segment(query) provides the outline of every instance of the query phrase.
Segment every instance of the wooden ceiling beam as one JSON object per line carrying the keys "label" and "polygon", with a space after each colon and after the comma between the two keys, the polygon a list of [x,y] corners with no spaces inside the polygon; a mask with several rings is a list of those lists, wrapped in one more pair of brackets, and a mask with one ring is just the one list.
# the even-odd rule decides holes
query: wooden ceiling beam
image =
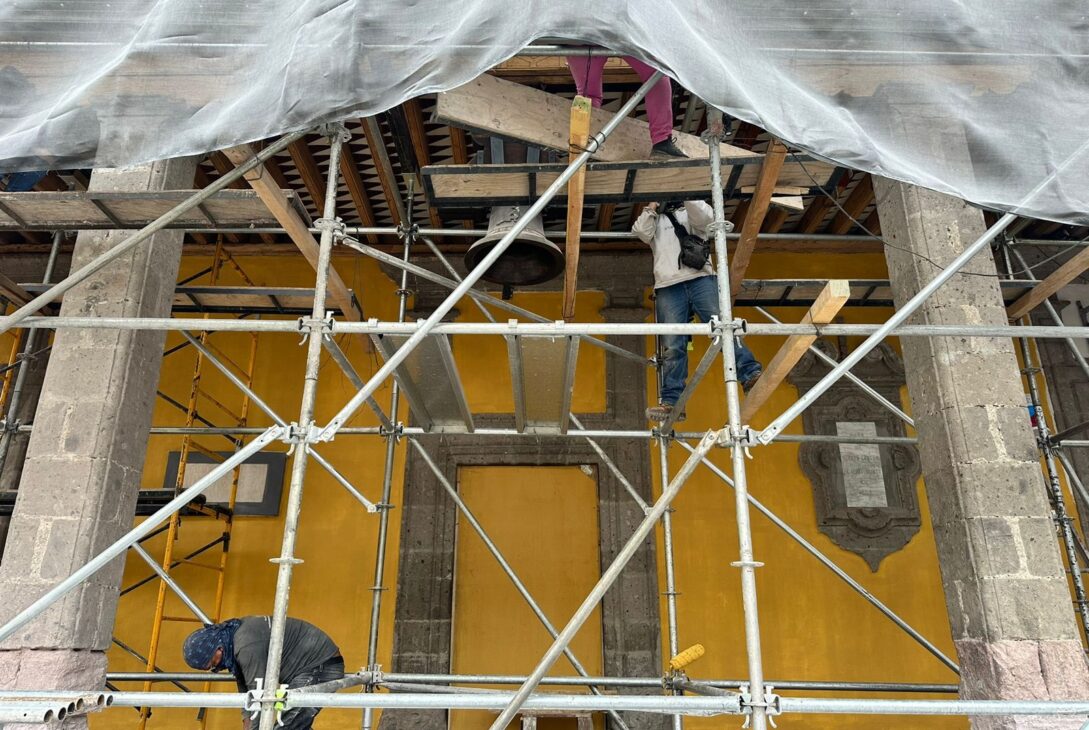
{"label": "wooden ceiling beam", "polygon": [[314,205],[317,217],[321,217],[325,207],[325,178],[320,172],[305,138],[296,141],[289,145],[288,150]]}
{"label": "wooden ceiling beam", "polygon": [[[408,127],[409,136],[418,164],[422,167],[431,164],[431,155],[422,110],[418,99],[408,99],[403,104],[404,112]],[[429,205],[428,210],[430,222],[433,228],[443,228],[443,222],[436,207]],[[417,172],[417,189],[422,199],[424,196],[424,189],[419,175]]]}
{"label": "wooden ceiling beam", "polygon": [[361,124],[376,170],[394,225],[401,225],[404,217],[403,205],[386,146],[377,121],[373,116],[359,119]]}
{"label": "wooden ceiling beam", "polygon": [[871,176],[863,172],[863,176],[858,182],[847,199],[843,204],[842,208],[833,219],[826,232],[833,235],[844,235],[855,226],[855,222],[863,212],[874,200],[874,191]]}
{"label": "wooden ceiling beam", "polygon": [[[365,227],[377,227],[376,219],[353,152],[349,144],[344,144],[341,149],[340,165],[340,172],[345,181],[360,220]],[[369,244],[377,243],[377,235],[369,234],[365,237]]]}

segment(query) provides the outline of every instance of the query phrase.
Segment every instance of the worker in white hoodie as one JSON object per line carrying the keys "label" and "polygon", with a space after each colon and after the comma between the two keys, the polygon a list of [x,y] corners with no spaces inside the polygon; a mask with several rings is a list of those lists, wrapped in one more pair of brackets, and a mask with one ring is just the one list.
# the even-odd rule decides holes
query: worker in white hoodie
{"label": "worker in white hoodie", "polygon": [[[718,288],[709,254],[708,229],[713,220],[713,210],[703,201],[649,203],[632,226],[633,233],[652,248],[656,319],[661,323],[688,323],[695,314],[703,323],[719,315]],[[661,386],[658,405],[647,409],[647,418],[656,422],[668,419],[685,386],[688,373],[688,335],[666,335],[661,338]],[[762,366],[738,337],[735,349],[738,379],[746,393],[762,374]],[[676,420],[684,419],[683,412]]]}

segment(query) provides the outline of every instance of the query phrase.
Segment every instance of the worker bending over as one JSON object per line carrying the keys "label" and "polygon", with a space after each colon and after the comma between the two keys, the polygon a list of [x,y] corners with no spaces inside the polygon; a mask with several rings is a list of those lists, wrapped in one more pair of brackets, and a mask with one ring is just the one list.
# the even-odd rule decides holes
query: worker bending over
{"label": "worker bending over", "polygon": [[[250,616],[229,620],[197,630],[185,640],[183,648],[184,659],[190,667],[216,672],[225,669],[233,673],[240,693],[256,689],[258,680],[265,678],[271,631],[271,616]],[[295,688],[336,680],[344,677],[344,662],[339,649],[330,637],[314,625],[299,619],[287,618],[279,675],[280,683]],[[287,730],[309,730],[320,708],[295,708],[284,713],[281,727]],[[258,725],[256,717],[243,710],[243,729],[247,730]]]}
{"label": "worker bending over", "polygon": [[[705,323],[719,315],[718,289],[707,240],[709,227],[713,220],[713,210],[704,201],[649,203],[632,226],[633,233],[652,248],[656,319],[660,323],[688,323],[695,314]],[[688,359],[687,348],[690,337],[683,335],[662,335],[661,386],[658,405],[647,409],[647,418],[656,421],[667,421],[684,389],[688,373]],[[762,373],[762,367],[740,338],[735,338],[735,351],[738,380],[747,393]],[[681,412],[676,420],[684,420]]]}

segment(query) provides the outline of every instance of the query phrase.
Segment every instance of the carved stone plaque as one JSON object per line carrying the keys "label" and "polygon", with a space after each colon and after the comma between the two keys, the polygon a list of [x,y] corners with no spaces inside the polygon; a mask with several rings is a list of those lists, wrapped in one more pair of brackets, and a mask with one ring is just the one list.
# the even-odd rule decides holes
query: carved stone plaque
{"label": "carved stone plaque", "polygon": [[[915,486],[921,471],[916,448],[911,444],[805,443],[799,449],[800,466],[813,485],[819,529],[841,547],[861,555],[875,572],[886,555],[901,549],[918,531],[921,523]],[[861,438],[879,436],[904,436],[903,422],[845,378],[841,379],[803,413],[805,433]],[[904,383],[903,366],[895,351],[881,344],[851,371],[895,405],[900,403],[900,389]],[[809,352],[789,377],[801,394],[806,392],[830,370],[827,365]],[[820,340],[817,346],[834,358],[839,354],[831,344]]]}

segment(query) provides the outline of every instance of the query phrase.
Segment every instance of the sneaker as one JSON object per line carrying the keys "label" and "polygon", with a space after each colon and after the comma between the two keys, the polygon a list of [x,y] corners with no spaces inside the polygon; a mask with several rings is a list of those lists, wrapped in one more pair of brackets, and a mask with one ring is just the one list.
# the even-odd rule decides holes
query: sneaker
{"label": "sneaker", "polygon": [[[663,403],[656,406],[650,407],[646,409],[646,418],[653,421],[664,422],[671,416],[674,408],[672,404]],[[685,420],[686,414],[682,411],[676,419],[677,422]]]}
{"label": "sneaker", "polygon": [[688,156],[676,146],[676,137],[671,137],[657,143],[652,146],[652,158],[687,158]]}
{"label": "sneaker", "polygon": [[745,393],[749,393],[762,375],[762,370],[758,370],[757,372],[741,383],[744,394]]}

